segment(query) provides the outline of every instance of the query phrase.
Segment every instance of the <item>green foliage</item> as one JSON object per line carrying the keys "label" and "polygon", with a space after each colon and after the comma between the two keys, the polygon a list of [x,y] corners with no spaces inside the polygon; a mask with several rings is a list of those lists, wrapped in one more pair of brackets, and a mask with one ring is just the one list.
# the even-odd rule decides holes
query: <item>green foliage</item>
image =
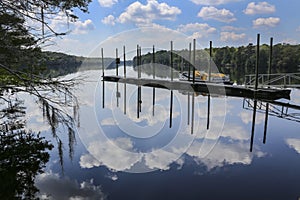
{"label": "green foliage", "polygon": [[[213,52],[212,59],[220,72],[225,73],[230,75],[231,79],[243,84],[245,75],[255,73],[256,57],[256,46],[249,44],[248,46],[232,47],[227,47],[213,48]],[[295,73],[299,71],[300,63],[300,45],[278,44],[273,46],[273,60],[271,68],[271,73]],[[259,73],[268,73],[270,47],[265,44],[260,46]],[[173,59],[174,67],[179,66],[183,60],[183,70],[188,70],[189,61],[188,50],[183,50],[179,51],[174,51]],[[208,55],[209,49],[205,49],[205,52],[197,49],[196,56],[196,61],[195,65],[202,70],[207,70],[209,64]],[[155,63],[157,63],[170,66],[170,51],[163,50],[155,52]],[[141,57],[142,63],[143,64],[151,63],[153,55],[149,53]],[[134,66],[136,65],[136,56],[133,60]]]}

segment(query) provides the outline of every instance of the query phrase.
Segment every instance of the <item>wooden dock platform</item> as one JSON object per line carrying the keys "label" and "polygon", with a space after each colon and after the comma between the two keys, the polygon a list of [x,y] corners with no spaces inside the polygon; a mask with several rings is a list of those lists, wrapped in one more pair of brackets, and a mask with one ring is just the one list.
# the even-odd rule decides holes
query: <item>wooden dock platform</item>
{"label": "wooden dock platform", "polygon": [[167,89],[172,90],[176,90],[190,92],[197,92],[205,94],[218,95],[230,96],[235,97],[244,97],[253,99],[266,100],[274,100],[282,98],[290,99],[290,95],[291,89],[269,88],[258,88],[256,91],[254,88],[250,88],[242,86],[230,85],[220,84],[205,82],[195,82],[195,83],[188,81],[169,80],[155,79],[137,78],[127,77],[127,78],[119,76],[103,76],[103,81],[112,82],[117,82],[136,85],[141,86],[159,88]]}

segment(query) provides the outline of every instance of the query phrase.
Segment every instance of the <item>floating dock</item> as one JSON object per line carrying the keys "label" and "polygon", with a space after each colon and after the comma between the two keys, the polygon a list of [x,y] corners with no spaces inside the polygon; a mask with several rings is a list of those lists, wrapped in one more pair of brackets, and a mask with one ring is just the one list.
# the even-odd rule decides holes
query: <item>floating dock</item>
{"label": "floating dock", "polygon": [[190,92],[197,92],[210,95],[223,95],[227,96],[248,98],[262,100],[276,100],[282,98],[286,99],[290,99],[290,95],[291,89],[269,88],[258,88],[256,91],[254,88],[250,88],[242,86],[221,84],[209,82],[195,82],[195,83],[188,81],[166,80],[158,79],[136,78],[128,77],[126,78],[118,76],[103,76],[103,81],[112,82],[116,82],[148,87],[167,89],[172,90],[176,90]]}

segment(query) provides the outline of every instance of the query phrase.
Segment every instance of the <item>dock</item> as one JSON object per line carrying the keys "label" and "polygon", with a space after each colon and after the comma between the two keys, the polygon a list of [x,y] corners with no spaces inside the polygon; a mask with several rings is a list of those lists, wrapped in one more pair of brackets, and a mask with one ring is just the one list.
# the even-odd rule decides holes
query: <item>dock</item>
{"label": "dock", "polygon": [[108,76],[104,75],[106,76],[102,76],[102,80],[108,82],[116,82],[130,84],[138,86],[150,87],[157,88],[182,91],[187,92],[195,92],[210,95],[217,95],[226,96],[247,98],[261,100],[276,100],[282,98],[286,99],[290,99],[290,95],[291,91],[290,89],[272,88],[258,88],[258,89],[241,86],[235,85],[228,85],[216,83],[208,82],[196,82],[194,83],[189,81],[173,80],[174,81],[168,80],[157,79],[139,78],[135,78],[129,77],[125,78],[120,76]]}

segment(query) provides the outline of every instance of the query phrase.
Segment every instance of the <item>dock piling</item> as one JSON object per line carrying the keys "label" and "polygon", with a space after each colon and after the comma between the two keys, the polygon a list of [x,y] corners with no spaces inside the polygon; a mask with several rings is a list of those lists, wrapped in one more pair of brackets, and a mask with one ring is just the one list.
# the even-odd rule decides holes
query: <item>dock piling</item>
{"label": "dock piling", "polygon": [[255,90],[257,90],[258,86],[258,76],[259,62],[259,58],[260,42],[260,34],[257,34],[257,43],[256,58],[256,64],[255,73],[256,71],[255,78]]}
{"label": "dock piling", "polygon": [[171,81],[173,81],[173,66],[174,68],[173,63],[173,41],[171,41],[170,44],[171,48],[170,53],[170,66],[171,70],[170,68],[171,77]]}
{"label": "dock piling", "polygon": [[101,48],[101,57],[102,71],[102,77],[104,77],[104,61],[103,48]]}
{"label": "dock piling", "polygon": [[193,83],[195,83],[195,69],[196,55],[196,39],[193,39],[193,61],[192,66],[193,64]]}
{"label": "dock piling", "polygon": [[188,81],[190,81],[191,66],[192,59],[191,56],[191,43],[189,43],[189,56],[188,69]]}
{"label": "dock piling", "polygon": [[126,53],[125,44],[123,47],[123,53],[124,67],[124,78],[126,78]]}

